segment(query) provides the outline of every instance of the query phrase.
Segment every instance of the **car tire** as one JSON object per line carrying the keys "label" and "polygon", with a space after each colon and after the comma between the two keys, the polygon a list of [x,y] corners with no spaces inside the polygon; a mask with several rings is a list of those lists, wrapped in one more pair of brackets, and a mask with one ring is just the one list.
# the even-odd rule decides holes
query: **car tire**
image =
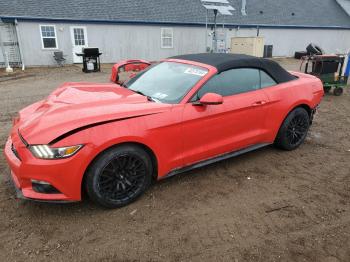
{"label": "car tire", "polygon": [[308,54],[311,55],[322,55],[324,52],[322,48],[321,48],[315,44],[314,43],[310,43],[307,47],[306,49]]}
{"label": "car tire", "polygon": [[286,150],[293,150],[299,147],[304,141],[307,135],[310,125],[310,117],[308,113],[304,108],[298,107],[289,113],[280,128],[275,141],[275,145],[279,148]]}
{"label": "car tire", "polygon": [[296,59],[300,59],[304,56],[307,56],[308,54],[308,52],[306,51],[296,51],[294,55],[295,60]]}
{"label": "car tire", "polygon": [[88,195],[92,201],[106,208],[120,208],[133,202],[145,192],[151,183],[153,171],[153,167],[151,158],[145,150],[136,145],[120,145],[107,150],[98,156],[90,166],[86,174],[85,181],[85,188]]}

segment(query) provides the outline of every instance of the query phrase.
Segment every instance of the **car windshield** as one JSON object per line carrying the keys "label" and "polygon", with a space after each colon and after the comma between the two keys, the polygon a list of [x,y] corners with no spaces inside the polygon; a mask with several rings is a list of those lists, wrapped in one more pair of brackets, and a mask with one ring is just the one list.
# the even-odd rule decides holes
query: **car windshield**
{"label": "car windshield", "polygon": [[204,68],[191,65],[174,62],[162,62],[147,69],[125,83],[123,86],[148,97],[153,100],[158,102],[175,104],[180,102],[182,99],[197,82],[208,73],[208,70]]}

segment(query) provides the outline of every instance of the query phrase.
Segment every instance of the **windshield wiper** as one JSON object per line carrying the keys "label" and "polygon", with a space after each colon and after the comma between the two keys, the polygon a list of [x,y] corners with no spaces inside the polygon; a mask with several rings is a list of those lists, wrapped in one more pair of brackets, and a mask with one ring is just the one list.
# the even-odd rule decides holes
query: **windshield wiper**
{"label": "windshield wiper", "polygon": [[137,90],[135,90],[129,89],[131,90],[138,94],[142,95],[143,96],[147,97],[148,100],[154,102],[158,102],[150,96],[146,95],[142,92]]}

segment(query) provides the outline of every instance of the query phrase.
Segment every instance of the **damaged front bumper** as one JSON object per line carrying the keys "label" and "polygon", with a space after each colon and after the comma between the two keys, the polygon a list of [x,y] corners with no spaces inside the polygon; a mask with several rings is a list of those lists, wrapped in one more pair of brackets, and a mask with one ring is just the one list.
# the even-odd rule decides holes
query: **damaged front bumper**
{"label": "damaged front bumper", "polygon": [[[37,201],[42,202],[75,202],[81,200],[81,177],[73,174],[78,174],[77,166],[76,164],[80,159],[67,159],[55,161],[47,161],[34,158],[26,147],[22,142],[19,137],[15,137],[13,142],[11,137],[9,137],[5,146],[4,154],[10,168],[10,179],[16,191],[17,198]],[[72,171],[72,175],[69,171],[68,170]]]}

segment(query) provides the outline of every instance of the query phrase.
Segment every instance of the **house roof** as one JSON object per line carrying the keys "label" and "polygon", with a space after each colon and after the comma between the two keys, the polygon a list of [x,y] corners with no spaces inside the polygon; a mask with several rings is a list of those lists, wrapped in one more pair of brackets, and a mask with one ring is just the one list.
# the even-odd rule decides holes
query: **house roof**
{"label": "house roof", "polygon": [[[104,0],[102,1],[90,0],[12,0],[10,1],[0,1],[0,18],[11,18],[37,20],[72,20],[88,22],[119,23],[149,23],[154,24],[205,25],[205,10],[200,0]],[[229,0],[230,4],[236,9],[233,13],[233,16],[218,16],[218,23],[224,23],[229,26],[261,26],[274,27],[278,26],[293,27],[321,27],[350,28],[350,17],[336,0],[247,0],[246,10],[247,16],[241,15],[241,0]],[[213,21],[212,11],[208,20]]]}
{"label": "house roof", "polygon": [[340,6],[344,9],[347,14],[350,15],[350,0],[336,0]]}

